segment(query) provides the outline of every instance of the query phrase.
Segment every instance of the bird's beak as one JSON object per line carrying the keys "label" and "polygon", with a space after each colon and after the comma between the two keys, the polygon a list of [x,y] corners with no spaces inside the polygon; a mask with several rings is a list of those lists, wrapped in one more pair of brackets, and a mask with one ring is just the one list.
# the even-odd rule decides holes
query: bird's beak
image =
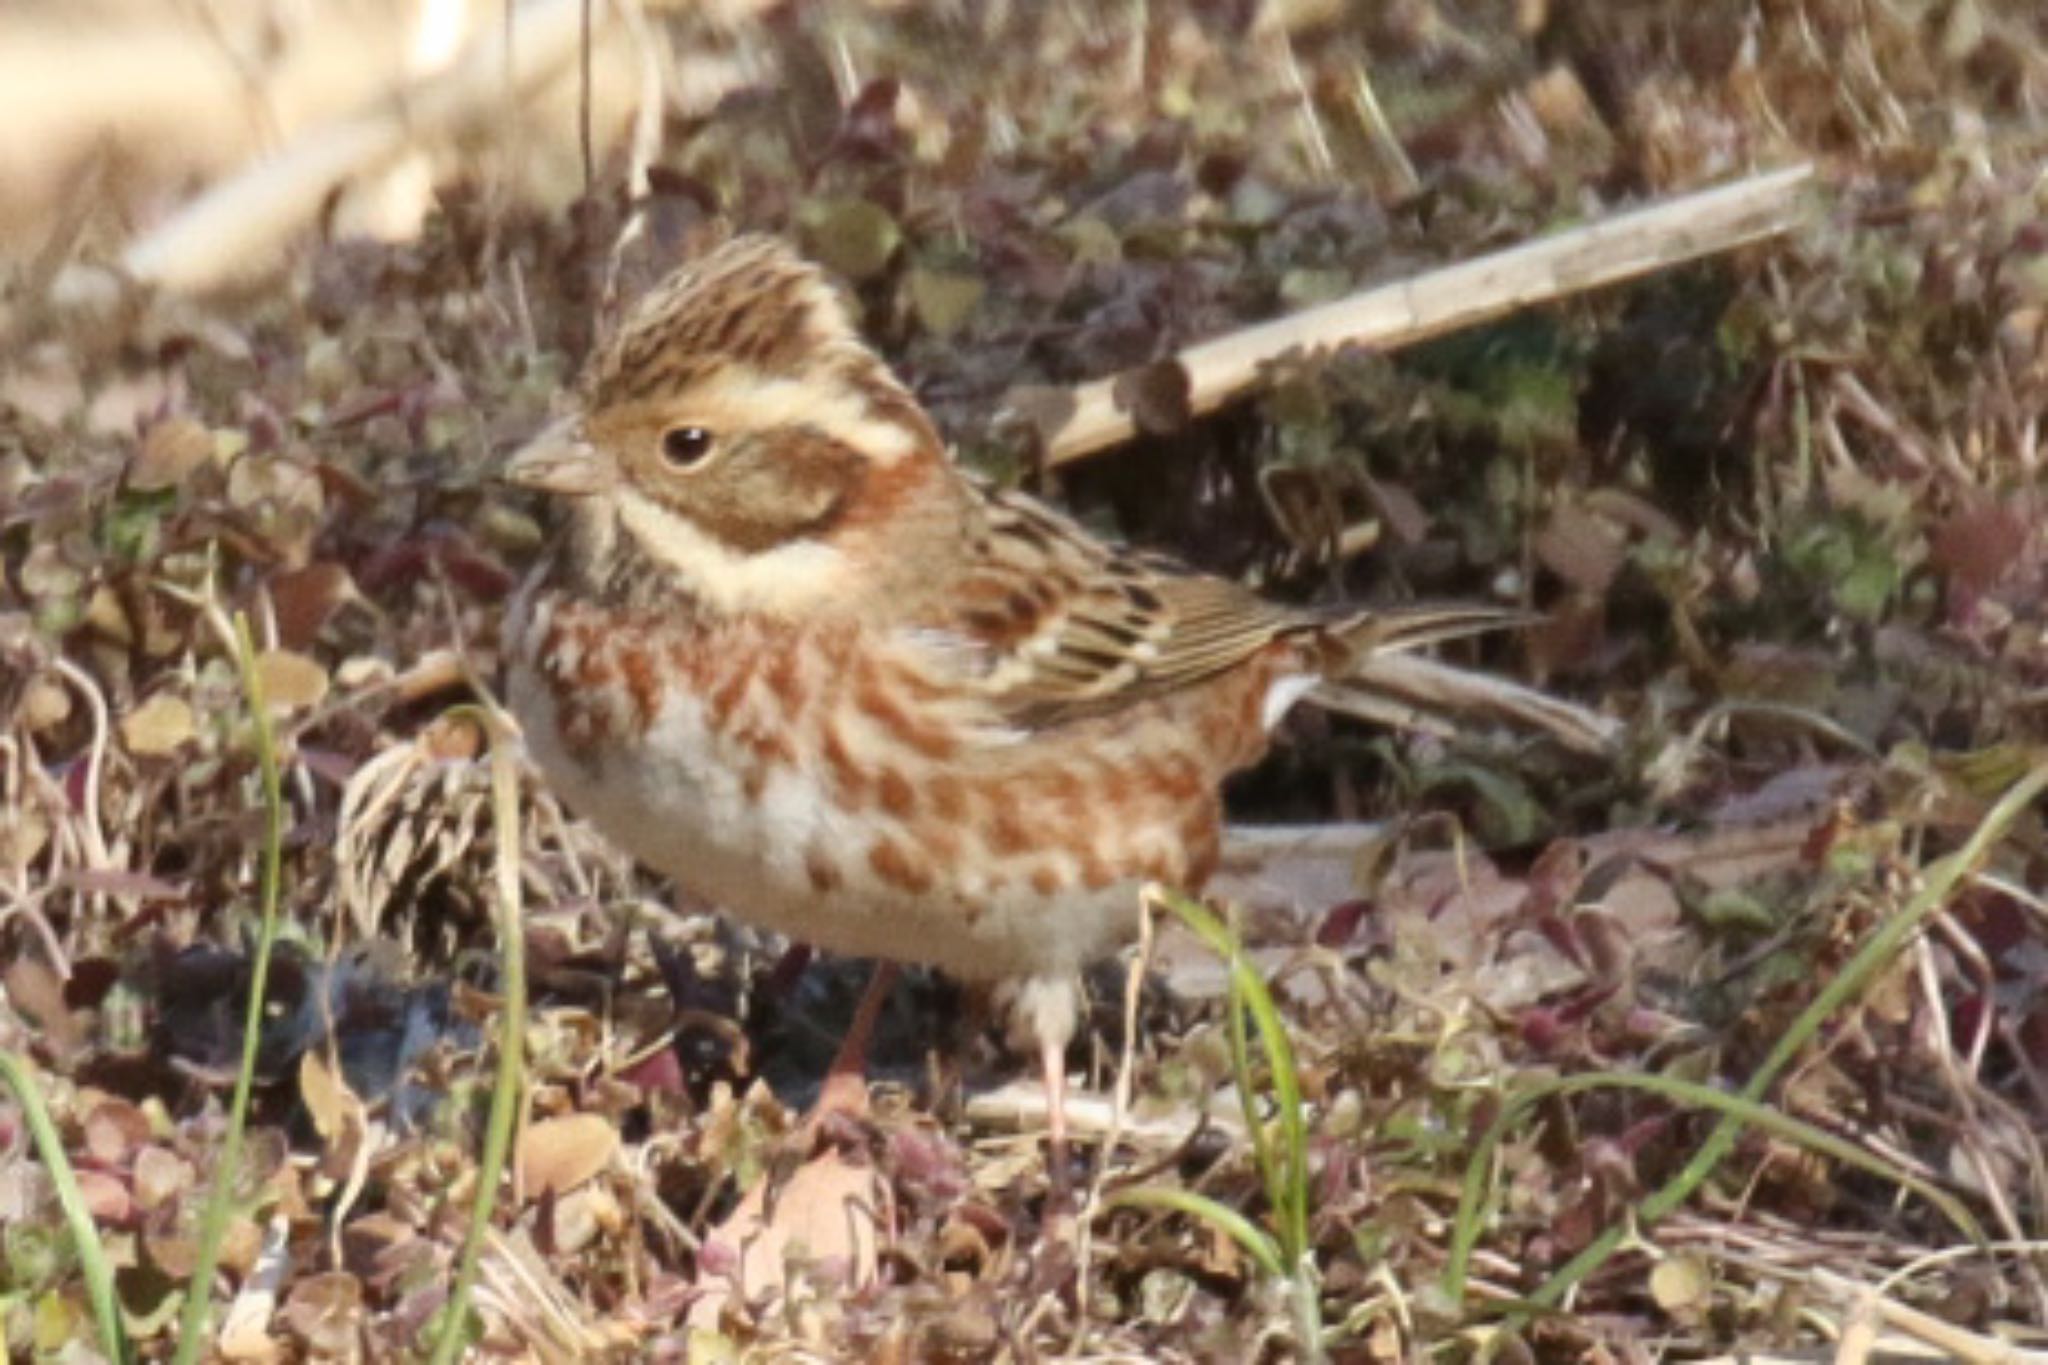
{"label": "bird's beak", "polygon": [[501,471],[500,478],[516,486],[560,495],[585,496],[602,492],[611,486],[615,471],[611,461],[599,453],[583,435],[579,418],[569,417],[549,425],[516,451]]}

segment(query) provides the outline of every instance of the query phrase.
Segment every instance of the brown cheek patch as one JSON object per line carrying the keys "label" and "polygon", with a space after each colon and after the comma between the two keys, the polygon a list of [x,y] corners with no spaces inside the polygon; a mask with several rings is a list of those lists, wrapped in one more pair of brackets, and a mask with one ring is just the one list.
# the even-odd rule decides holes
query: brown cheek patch
{"label": "brown cheek patch", "polygon": [[866,499],[858,496],[868,462],[853,448],[802,425],[755,433],[723,461],[714,459],[663,503],[725,546],[745,554],[759,554],[830,529],[850,507]]}
{"label": "brown cheek patch", "polygon": [[943,471],[935,436],[924,449],[885,465],[865,463],[858,497],[847,501],[840,524],[848,528],[872,530],[896,524],[904,508],[917,499],[935,477],[935,471]]}

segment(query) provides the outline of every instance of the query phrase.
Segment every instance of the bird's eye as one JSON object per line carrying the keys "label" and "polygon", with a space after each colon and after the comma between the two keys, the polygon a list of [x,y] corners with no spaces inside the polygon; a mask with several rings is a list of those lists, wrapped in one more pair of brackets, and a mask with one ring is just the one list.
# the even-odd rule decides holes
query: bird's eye
{"label": "bird's eye", "polygon": [[662,439],[662,455],[670,465],[679,468],[686,468],[701,462],[712,450],[714,439],[710,430],[692,425],[671,428],[664,432]]}

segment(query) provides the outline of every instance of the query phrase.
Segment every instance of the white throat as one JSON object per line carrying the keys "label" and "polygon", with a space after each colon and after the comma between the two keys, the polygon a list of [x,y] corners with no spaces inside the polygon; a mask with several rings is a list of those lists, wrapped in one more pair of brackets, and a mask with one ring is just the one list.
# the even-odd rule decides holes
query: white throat
{"label": "white throat", "polygon": [[845,581],[845,558],[838,549],[815,540],[800,539],[757,553],[745,553],[723,544],[686,519],[631,490],[621,490],[617,511],[623,528],[635,537],[645,554],[672,569],[683,580],[692,594],[714,610],[734,614],[759,612],[773,614],[813,610],[838,596]]}

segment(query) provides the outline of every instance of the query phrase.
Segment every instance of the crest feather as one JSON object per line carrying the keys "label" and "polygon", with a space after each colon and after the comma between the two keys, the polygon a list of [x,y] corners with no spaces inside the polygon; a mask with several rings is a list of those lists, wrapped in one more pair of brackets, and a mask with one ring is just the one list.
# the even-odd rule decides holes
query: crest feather
{"label": "crest feather", "polygon": [[774,236],[751,234],[735,238],[670,275],[633,305],[609,340],[595,353],[585,377],[586,401],[597,408],[675,393],[729,365],[738,364],[767,376],[796,376],[835,359],[843,363],[849,350],[869,359],[840,297],[823,272]]}

